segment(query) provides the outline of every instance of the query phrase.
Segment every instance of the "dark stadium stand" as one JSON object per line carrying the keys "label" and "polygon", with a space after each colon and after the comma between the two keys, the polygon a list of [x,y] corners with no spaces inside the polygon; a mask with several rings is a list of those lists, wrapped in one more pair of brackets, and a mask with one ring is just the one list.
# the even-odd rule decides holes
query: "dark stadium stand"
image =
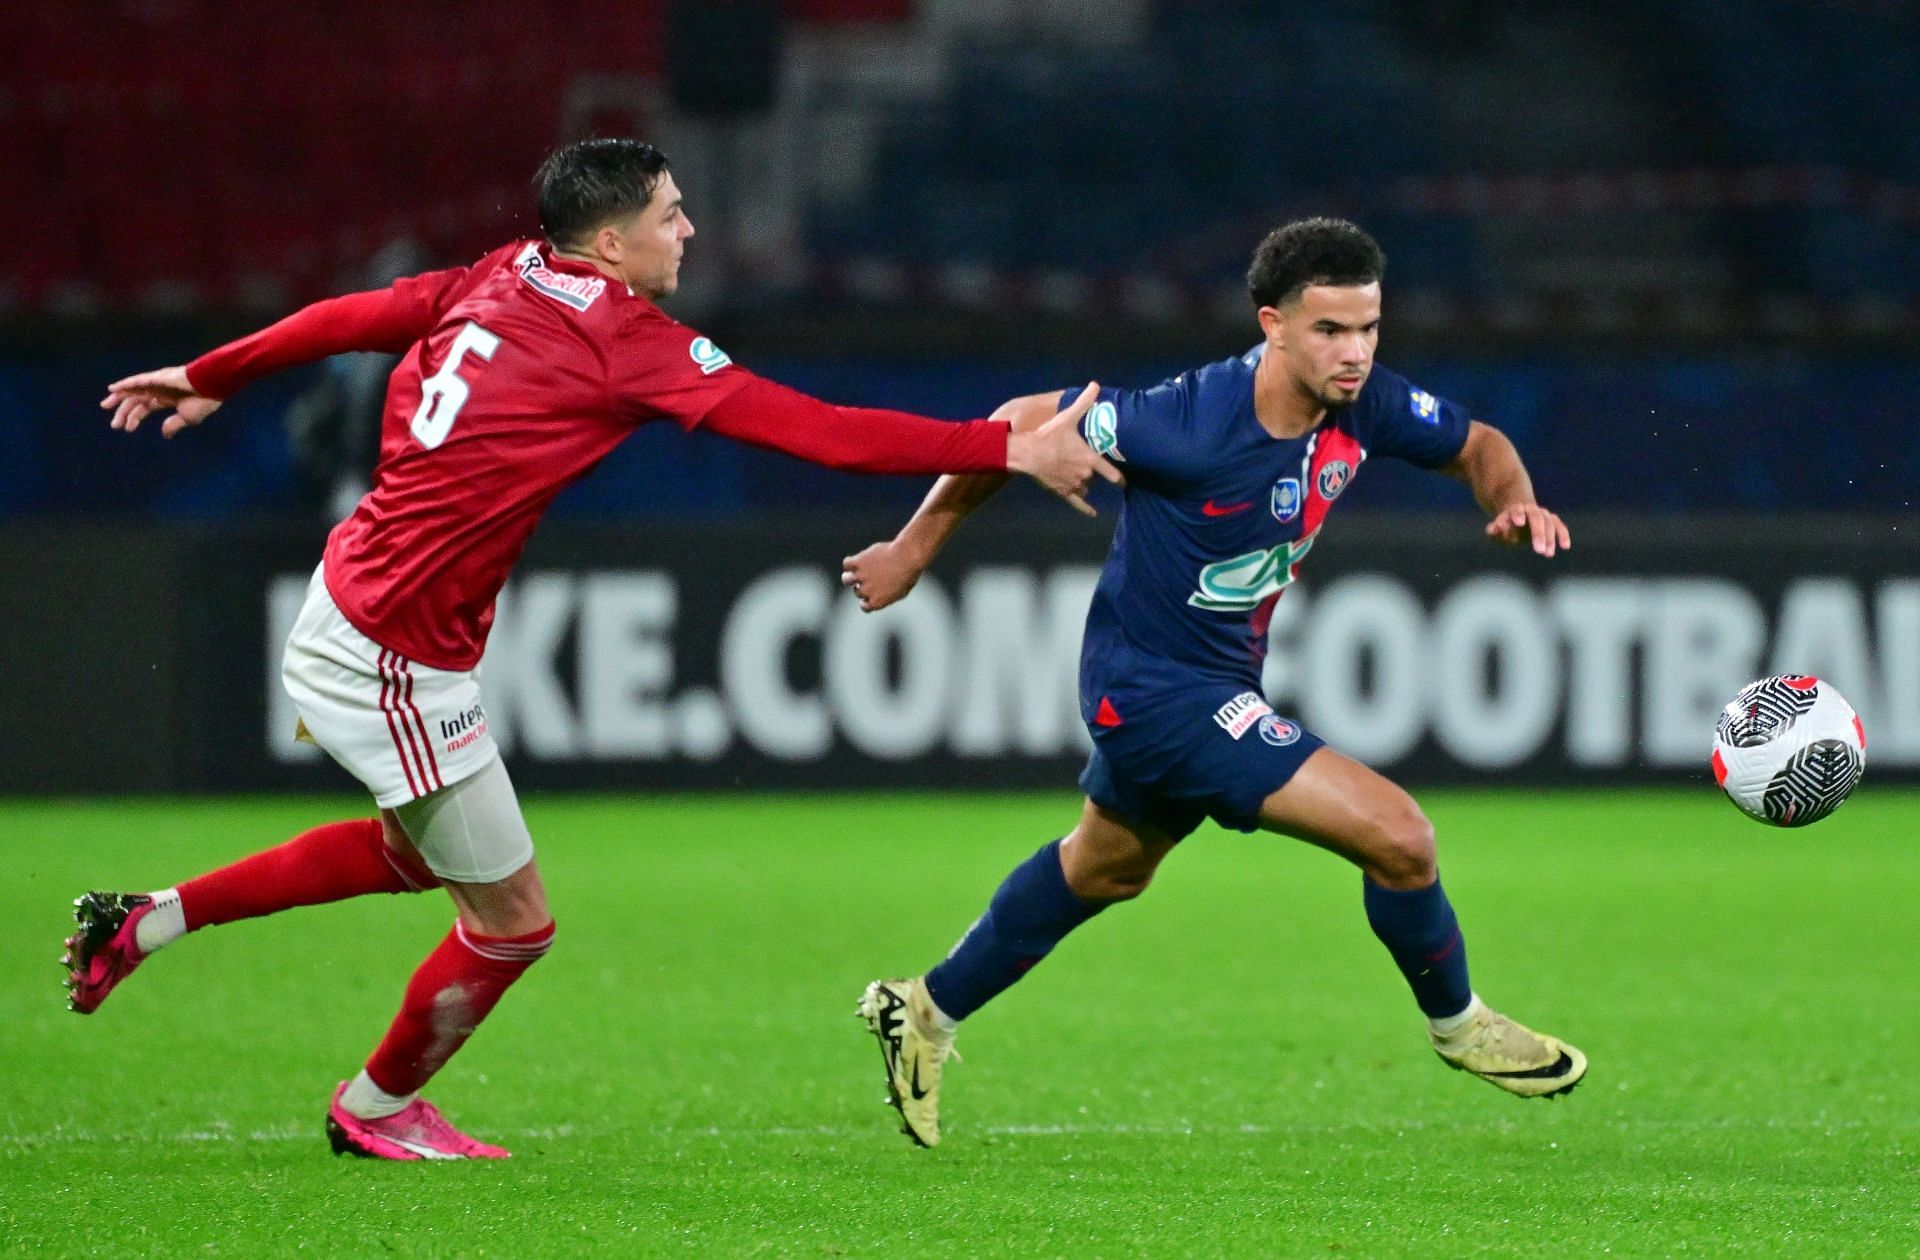
{"label": "dark stadium stand", "polygon": [[1761,0],[1733,23],[1713,0],[1673,0],[1679,28],[1695,48],[1703,86],[1717,104],[1728,150],[1755,162],[1772,160],[1845,173],[1829,196],[1842,204],[1816,204],[1767,212],[1748,239],[1760,270],[1780,277],[1780,286],[1827,294],[1914,291],[1920,280],[1920,131],[1909,125],[1912,83],[1920,80],[1920,39],[1912,9],[1875,5],[1835,6],[1783,0]]}
{"label": "dark stadium stand", "polygon": [[[937,0],[783,0],[783,12],[813,33],[814,97],[784,102],[800,119],[779,137],[810,175],[816,138],[851,119],[846,186],[800,185],[778,269],[726,256],[726,231],[760,212],[756,202],[701,201],[693,275],[708,302],[675,309],[757,368],[835,399],[966,415],[1010,394],[1089,375],[1130,383],[1252,342],[1241,277],[1252,241],[1296,213],[1342,213],[1366,223],[1390,252],[1390,361],[1527,433],[1529,457],[1569,507],[1910,509],[1920,451],[1909,417],[1920,331],[1920,139],[1903,96],[1920,77],[1920,28],[1911,6],[1867,0],[1757,0],[1734,17],[1713,0],[1626,0],[1616,5],[1355,1],[1309,6],[1198,0],[1132,6],[1138,20],[1111,39]],[[302,499],[282,426],[244,427],[247,415],[278,416],[311,376],[264,384],[155,471],[145,450],[43,416],[83,415],[111,375],[201,347],[304,300],[369,283],[368,259],[403,237],[428,261],[457,261],[532,228],[525,176],[566,128],[651,125],[647,93],[609,108],[580,86],[602,76],[653,85],[664,74],[664,3],[561,0],[537,9],[503,0],[426,7],[291,0],[268,9],[190,0],[23,5],[3,19],[14,71],[0,78],[0,334],[1,515],[128,510],[212,516],[295,507]],[[590,517],[913,500],[917,486],[858,482],[715,444],[647,434],[560,506]],[[1588,478],[1625,428],[1641,452],[1632,475],[1608,486]],[[1445,489],[1368,474],[1400,504],[1437,505]],[[1837,420],[1829,365],[1842,354],[1858,432]],[[637,501],[630,489],[664,464],[680,469]],[[1728,466],[1713,453],[1733,430],[1749,452]]]}
{"label": "dark stadium stand", "polygon": [[[1166,4],[1150,41],[1096,57],[1015,37],[965,47],[951,92],[928,111],[895,119],[865,199],[815,212],[814,244],[824,252],[880,254],[911,266],[989,259],[1000,268],[1122,272],[1167,249],[1187,283],[1236,275],[1248,232],[1239,222],[1301,207],[1364,213],[1394,245],[1397,280],[1473,298],[1489,279],[1533,290],[1757,290],[1831,296],[1912,292],[1920,282],[1920,133],[1902,125],[1901,85],[1920,80],[1920,44],[1912,19],[1883,8],[1774,0],[1736,22],[1710,0],[1647,0],[1603,9],[1561,5],[1490,8],[1451,35],[1407,19],[1405,7],[1366,0],[1322,7]],[[1404,179],[1491,176],[1590,177],[1591,196],[1559,199],[1549,223],[1527,205],[1444,196],[1423,207],[1395,193]],[[1684,171],[1704,181],[1707,197],[1654,190],[1636,201],[1609,193],[1608,186]],[[1052,187],[1067,174],[1088,191],[1063,213]],[[1465,64],[1455,38],[1500,55]],[[1140,197],[1151,196],[1157,212],[1137,214]],[[1750,170],[1770,182],[1754,197]]]}
{"label": "dark stadium stand", "polygon": [[[1711,0],[1643,0],[1588,13],[1580,6],[1438,6],[1417,20],[1384,0],[1329,5],[1163,4],[1147,39],[1094,52],[1017,30],[962,39],[945,90],[919,108],[893,104],[864,191],[810,213],[810,248],[821,261],[858,253],[912,265],[975,263],[1012,271],[1123,272],[1152,251],[1191,284],[1235,274],[1249,221],[1299,206],[1363,212],[1395,243],[1396,276],[1404,284],[1473,298],[1489,278],[1526,287],[1687,287],[1839,296],[1912,292],[1920,281],[1920,131],[1904,125],[1903,85],[1920,79],[1920,36],[1898,6],[1766,0],[1736,22]],[[656,76],[662,69],[662,5],[563,0],[537,10],[498,0],[446,7],[297,2],[261,8],[179,2],[31,7],[9,20],[15,63],[33,70],[0,86],[0,166],[37,175],[8,197],[12,244],[0,291],[25,309],[86,310],[111,299],[165,310],[272,304],[321,292],[396,234],[452,259],[525,229],[522,175],[570,121],[568,94],[583,75]],[[1503,205],[1420,208],[1392,195],[1405,177],[1701,171],[1725,181],[1754,168],[1817,173],[1799,192],[1751,207],[1732,194],[1705,205],[1654,204],[1624,218],[1564,215],[1547,230]],[[788,16],[809,23],[897,22],[913,16],[910,0],[786,0]],[[1063,213],[1055,188],[1069,176],[1081,190]],[[72,206],[124,206],[106,217],[74,215]]]}
{"label": "dark stadium stand", "polygon": [[[26,307],[88,310],[108,301],[144,303],[162,309],[270,303],[319,293],[395,235],[410,235],[444,258],[468,257],[513,233],[528,231],[524,179],[562,130],[569,85],[584,74],[657,75],[662,59],[661,5],[564,0],[536,6],[496,0],[441,6],[290,2],[258,7],[182,0],[169,4],[29,5],[7,18],[10,60],[32,70],[0,82],[0,170],[8,171],[8,252],[0,286]],[[796,20],[827,22],[891,21],[906,12],[906,0],[785,0]]]}

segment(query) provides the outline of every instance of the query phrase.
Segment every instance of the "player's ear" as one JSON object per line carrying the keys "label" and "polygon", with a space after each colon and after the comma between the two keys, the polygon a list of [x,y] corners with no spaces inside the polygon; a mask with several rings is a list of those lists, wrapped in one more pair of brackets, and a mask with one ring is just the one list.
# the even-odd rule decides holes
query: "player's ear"
{"label": "player's ear", "polygon": [[624,240],[618,228],[613,223],[604,224],[596,230],[594,238],[595,252],[607,263],[617,265],[624,257]]}
{"label": "player's ear", "polygon": [[1258,309],[1257,317],[1266,340],[1277,348],[1284,348],[1284,321],[1278,308],[1271,306],[1263,306]]}

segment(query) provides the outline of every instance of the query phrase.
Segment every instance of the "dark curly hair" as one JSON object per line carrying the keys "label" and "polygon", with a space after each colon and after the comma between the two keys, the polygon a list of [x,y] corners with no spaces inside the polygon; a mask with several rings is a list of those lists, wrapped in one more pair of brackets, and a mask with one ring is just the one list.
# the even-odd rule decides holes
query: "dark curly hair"
{"label": "dark curly hair", "polygon": [[1279,306],[1298,298],[1309,285],[1358,286],[1382,280],[1387,259],[1376,241],[1362,229],[1348,221],[1321,216],[1290,222],[1270,232],[1256,248],[1247,276],[1248,289],[1257,307]]}
{"label": "dark curly hair", "polygon": [[542,231],[550,242],[563,248],[578,246],[583,236],[615,218],[623,218],[644,210],[668,166],[667,156],[651,144],[629,139],[591,138],[564,145],[545,160],[535,177]]}

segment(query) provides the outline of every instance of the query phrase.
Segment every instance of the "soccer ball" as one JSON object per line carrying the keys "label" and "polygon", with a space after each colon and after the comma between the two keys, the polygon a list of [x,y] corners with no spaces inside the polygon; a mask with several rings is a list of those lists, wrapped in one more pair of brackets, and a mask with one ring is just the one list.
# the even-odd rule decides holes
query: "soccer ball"
{"label": "soccer ball", "polygon": [[1715,779],[1737,807],[1756,820],[1783,827],[1805,826],[1834,813],[1856,787],[1864,771],[1865,734],[1856,712],[1832,685],[1810,676],[1788,675],[1765,678],[1747,685],[1723,710],[1717,722],[1711,764]]}

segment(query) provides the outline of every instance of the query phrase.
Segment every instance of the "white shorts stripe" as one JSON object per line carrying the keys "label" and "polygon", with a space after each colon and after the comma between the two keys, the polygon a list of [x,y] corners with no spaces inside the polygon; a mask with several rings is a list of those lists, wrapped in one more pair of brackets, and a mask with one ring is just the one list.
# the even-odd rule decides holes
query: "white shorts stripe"
{"label": "white shorts stripe", "polygon": [[402,720],[391,698],[397,687],[397,681],[390,671],[390,660],[394,654],[383,648],[376,663],[381,683],[378,705],[385,717],[407,785],[414,796],[424,795],[427,789],[423,788],[415,767],[417,756],[411,755],[409,746],[411,731],[404,738],[402,732]]}
{"label": "white shorts stripe", "polygon": [[413,699],[415,681],[410,660],[397,656],[393,659],[404,680],[402,702],[418,735],[425,762],[422,772],[423,781],[430,781],[431,789],[436,790],[445,786],[439,772],[428,727]]}

